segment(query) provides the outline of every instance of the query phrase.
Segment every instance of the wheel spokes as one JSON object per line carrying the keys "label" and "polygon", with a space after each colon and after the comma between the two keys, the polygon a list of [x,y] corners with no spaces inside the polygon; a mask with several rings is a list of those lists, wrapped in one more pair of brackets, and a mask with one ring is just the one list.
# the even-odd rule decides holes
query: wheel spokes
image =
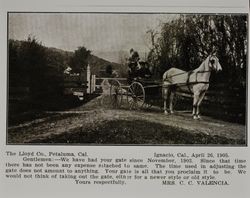
{"label": "wheel spokes", "polygon": [[134,82],[134,84],[133,82],[129,88],[128,98],[128,102],[130,106],[130,108],[137,107],[135,108],[142,107],[145,101],[145,94],[143,86],[139,83],[138,82]]}

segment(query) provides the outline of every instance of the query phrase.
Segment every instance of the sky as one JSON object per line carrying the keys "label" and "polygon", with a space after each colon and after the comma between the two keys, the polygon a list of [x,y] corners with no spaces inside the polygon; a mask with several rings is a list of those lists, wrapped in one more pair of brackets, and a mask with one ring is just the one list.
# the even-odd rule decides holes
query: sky
{"label": "sky", "polygon": [[120,62],[121,56],[124,56],[124,52],[128,53],[129,49],[133,48],[139,52],[142,58],[149,51],[150,45],[149,34],[145,34],[149,29],[160,30],[160,24],[166,22],[175,18],[175,15],[171,14],[131,14],[85,13],[9,13],[9,38],[17,40],[27,40],[29,35],[34,36],[44,45],[48,47],[53,47],[65,50],[72,51],[76,50],[78,46],[83,46],[92,51],[92,54],[113,62]]}

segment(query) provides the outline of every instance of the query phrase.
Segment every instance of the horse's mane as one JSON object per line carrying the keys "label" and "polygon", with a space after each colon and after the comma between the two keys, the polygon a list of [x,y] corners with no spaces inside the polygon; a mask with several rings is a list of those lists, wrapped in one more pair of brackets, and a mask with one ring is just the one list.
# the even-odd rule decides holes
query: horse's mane
{"label": "horse's mane", "polygon": [[199,65],[200,66],[193,70],[195,71],[193,72],[200,71],[203,66],[204,68],[206,63],[207,64],[209,56]]}

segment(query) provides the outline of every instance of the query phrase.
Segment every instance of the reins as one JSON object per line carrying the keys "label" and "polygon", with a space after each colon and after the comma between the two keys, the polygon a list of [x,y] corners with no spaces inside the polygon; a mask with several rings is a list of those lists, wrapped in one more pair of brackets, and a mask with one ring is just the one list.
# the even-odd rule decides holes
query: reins
{"label": "reins", "polygon": [[[187,78],[186,83],[179,83],[179,87],[182,86],[187,86],[190,92],[192,93],[191,86],[192,85],[200,83],[207,84],[209,84],[209,81],[198,81],[198,73],[211,73],[211,71],[209,70],[201,71],[197,71],[191,70],[191,71],[179,73],[168,77],[170,78],[181,75],[188,74]],[[191,74],[194,74],[192,73],[196,73],[196,81],[192,82],[190,82],[190,78]]]}
{"label": "reins", "polygon": [[202,71],[193,72],[195,71],[193,70],[189,71],[185,72],[187,71],[180,73],[170,76],[168,77],[170,78],[180,75],[186,74],[187,73],[191,75],[193,73],[210,73],[212,72],[208,70]]}

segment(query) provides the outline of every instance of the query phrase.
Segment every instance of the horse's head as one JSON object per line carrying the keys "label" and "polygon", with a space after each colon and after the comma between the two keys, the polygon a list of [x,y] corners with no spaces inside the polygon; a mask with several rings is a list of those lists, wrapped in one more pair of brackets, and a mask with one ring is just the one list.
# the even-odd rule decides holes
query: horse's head
{"label": "horse's head", "polygon": [[219,62],[219,59],[214,55],[209,55],[207,59],[207,62],[209,69],[213,70],[217,72],[222,70],[222,68]]}

